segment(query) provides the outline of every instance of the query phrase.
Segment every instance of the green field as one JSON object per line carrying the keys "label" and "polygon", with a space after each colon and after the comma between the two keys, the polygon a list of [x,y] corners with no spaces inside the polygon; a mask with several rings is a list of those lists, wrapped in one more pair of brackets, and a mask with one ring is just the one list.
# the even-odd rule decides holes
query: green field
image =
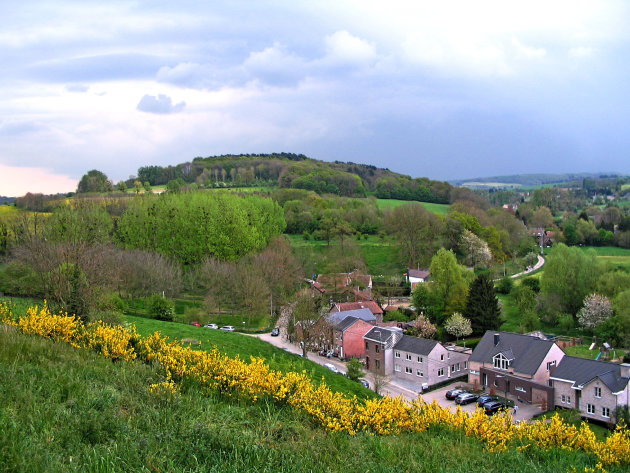
{"label": "green field", "polygon": [[[399,261],[397,248],[393,241],[388,238],[383,239],[370,235],[367,239],[363,238],[359,241],[352,237],[350,239],[353,245],[356,244],[361,258],[366,264],[368,274],[377,275],[385,275],[402,274],[404,266]],[[332,254],[340,244],[338,241],[331,242],[330,246],[324,241],[318,241],[313,239],[305,240],[300,235],[286,235],[289,239],[297,259],[306,263],[309,273],[319,274],[329,272],[329,267],[327,261],[327,253]]]}
{"label": "green field", "polygon": [[377,199],[379,209],[392,209],[402,205],[405,205],[411,203],[418,203],[423,206],[428,210],[438,215],[446,215],[451,206],[447,204],[440,204],[423,202],[409,201],[400,200],[392,199]]}

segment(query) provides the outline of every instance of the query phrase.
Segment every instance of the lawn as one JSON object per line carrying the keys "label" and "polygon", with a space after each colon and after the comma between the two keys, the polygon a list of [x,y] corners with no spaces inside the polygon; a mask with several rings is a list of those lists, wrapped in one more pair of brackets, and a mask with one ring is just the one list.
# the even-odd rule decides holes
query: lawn
{"label": "lawn", "polygon": [[215,346],[220,352],[232,357],[238,356],[244,360],[249,360],[251,356],[264,358],[271,368],[284,372],[294,371],[299,372],[306,371],[316,383],[324,379],[331,389],[351,395],[356,395],[361,398],[368,398],[376,396],[373,392],[364,388],[358,383],[350,380],[338,374],[333,373],[320,365],[278,348],[255,337],[242,334],[210,329],[172,322],[167,322],[128,315],[124,316],[127,322],[134,324],[141,335],[147,336],[155,332],[159,332],[173,339],[189,339],[201,341],[201,349],[208,350]]}
{"label": "lawn", "polygon": [[446,215],[450,209],[450,205],[446,204],[440,204],[423,202],[409,201],[400,200],[392,199],[377,199],[379,209],[392,209],[402,205],[405,205],[411,203],[418,203],[423,206],[428,210],[438,215]]}
{"label": "lawn", "polygon": [[[352,237],[350,241],[358,247],[360,257],[365,262],[368,274],[377,275],[389,275],[398,274],[402,275],[404,266],[399,263],[398,250],[393,241],[388,238],[382,239],[376,236],[371,235],[366,238],[357,239]],[[305,241],[301,235],[287,235],[290,241],[295,254],[299,261],[305,262],[310,273],[317,274],[329,272],[326,264],[327,253],[332,252],[341,244],[337,241],[332,241],[329,246],[327,242],[310,239]]]}

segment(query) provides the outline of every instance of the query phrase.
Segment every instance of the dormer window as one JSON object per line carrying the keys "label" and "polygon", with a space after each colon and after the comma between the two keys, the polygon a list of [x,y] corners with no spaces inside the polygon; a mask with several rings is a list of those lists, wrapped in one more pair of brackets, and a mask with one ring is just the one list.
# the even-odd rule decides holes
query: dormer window
{"label": "dormer window", "polygon": [[509,366],[510,362],[501,352],[493,357],[493,364],[494,368],[495,368],[503,370],[507,370]]}

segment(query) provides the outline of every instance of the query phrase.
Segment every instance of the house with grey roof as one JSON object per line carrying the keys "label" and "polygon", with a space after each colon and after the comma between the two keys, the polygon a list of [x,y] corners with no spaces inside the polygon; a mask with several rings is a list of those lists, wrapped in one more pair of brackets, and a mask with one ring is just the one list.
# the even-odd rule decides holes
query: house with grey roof
{"label": "house with grey roof", "polygon": [[373,328],[374,324],[353,316],[349,316],[332,326],[333,332],[333,351],[340,359],[353,358],[365,358],[365,346],[363,336]]}
{"label": "house with grey roof", "polygon": [[549,409],[554,408],[554,400],[553,389],[550,385],[550,375],[553,370],[561,361],[565,355],[555,342],[534,336],[503,332],[487,331],[473,351],[469,359],[469,383],[493,389],[500,394],[510,394],[521,400],[532,403],[546,403]]}
{"label": "house with grey roof", "polygon": [[395,327],[374,327],[363,336],[365,352],[366,369],[376,374],[386,376],[393,374],[393,346],[403,337],[403,333],[402,329]]}
{"label": "house with grey roof", "polygon": [[369,323],[376,325],[377,321],[376,317],[370,309],[366,307],[365,308],[335,312],[332,312],[325,317],[327,321],[332,327],[338,324],[348,317],[354,317]]}
{"label": "house with grey roof", "polygon": [[393,347],[394,359],[393,377],[409,388],[419,392],[433,385],[455,378],[468,375],[468,360],[473,350],[454,346],[446,346],[434,340],[429,339],[403,335]]}
{"label": "house with grey roof", "polygon": [[555,406],[580,410],[582,417],[610,424],[616,424],[616,412],[618,407],[628,407],[630,386],[630,364],[618,364],[569,356],[565,356],[552,373],[550,379],[553,384]]}

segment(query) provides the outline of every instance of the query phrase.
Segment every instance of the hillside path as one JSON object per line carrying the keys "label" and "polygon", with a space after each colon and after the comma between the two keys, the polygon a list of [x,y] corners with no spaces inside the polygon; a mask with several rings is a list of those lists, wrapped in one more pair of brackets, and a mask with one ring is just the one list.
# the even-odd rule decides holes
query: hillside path
{"label": "hillside path", "polygon": [[517,278],[524,275],[531,273],[541,268],[545,263],[545,259],[539,254],[538,256],[537,254],[538,260],[536,264],[533,268],[525,270],[525,271],[512,275],[511,278]]}

